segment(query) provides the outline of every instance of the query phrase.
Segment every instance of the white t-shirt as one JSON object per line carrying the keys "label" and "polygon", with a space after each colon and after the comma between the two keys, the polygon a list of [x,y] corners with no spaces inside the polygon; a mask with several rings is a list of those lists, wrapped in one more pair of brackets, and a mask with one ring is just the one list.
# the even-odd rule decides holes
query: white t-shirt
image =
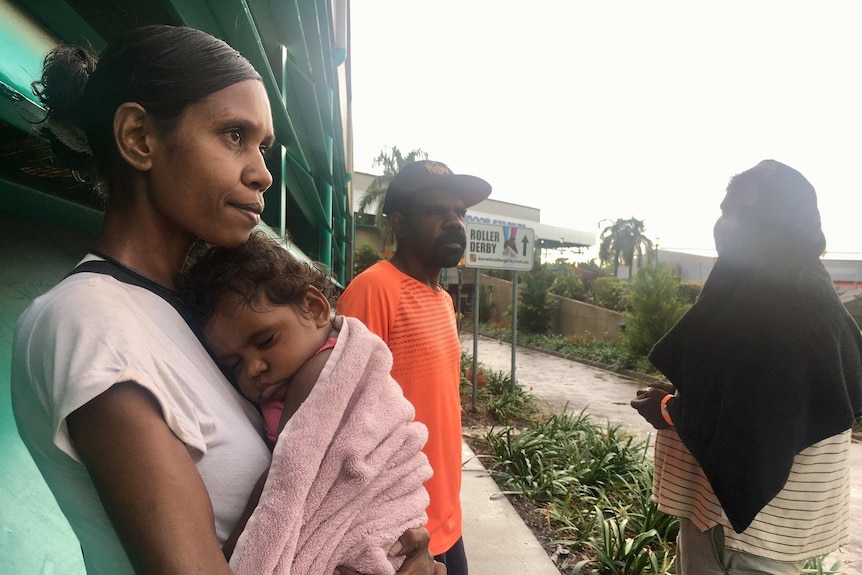
{"label": "white t-shirt", "polygon": [[33,302],[19,319],[14,340],[12,367],[12,405],[19,433],[81,543],[88,573],[111,575],[134,573],[103,508],[89,476],[70,439],[65,417],[118,382],[133,381],[150,391],[160,404],[169,428],[187,446],[212,500],[218,538],[223,543],[238,519],[259,476],[269,466],[270,454],[262,437],[262,421],[256,410],[230,385],[186,323],[169,303],[145,288],[125,284],[109,276],[86,272],[73,275]]}

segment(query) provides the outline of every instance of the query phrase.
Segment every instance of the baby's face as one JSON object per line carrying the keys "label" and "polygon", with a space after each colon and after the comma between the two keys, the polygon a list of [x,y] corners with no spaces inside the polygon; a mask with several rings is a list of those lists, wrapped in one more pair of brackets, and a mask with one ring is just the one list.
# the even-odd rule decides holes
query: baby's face
{"label": "baby's face", "polygon": [[312,317],[297,305],[275,305],[267,301],[260,301],[254,304],[254,310],[231,296],[220,302],[204,330],[204,339],[220,365],[230,371],[244,396],[254,402],[259,403],[271,400],[284,400],[292,377],[305,362],[313,356],[319,345],[317,334],[319,329]]}

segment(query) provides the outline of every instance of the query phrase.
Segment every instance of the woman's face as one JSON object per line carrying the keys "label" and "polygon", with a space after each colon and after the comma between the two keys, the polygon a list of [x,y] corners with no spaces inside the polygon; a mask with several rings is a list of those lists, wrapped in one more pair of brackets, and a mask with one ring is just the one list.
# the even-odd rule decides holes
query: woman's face
{"label": "woman's face", "polygon": [[737,257],[744,256],[746,251],[752,248],[749,242],[748,233],[742,221],[744,214],[752,208],[755,200],[755,194],[744,193],[740,190],[728,191],[721,205],[722,213],[714,227],[714,237],[716,249],[719,256],[726,256]]}
{"label": "woman's face", "polygon": [[248,80],[231,85],[187,107],[173,131],[156,139],[151,170],[147,171],[149,200],[157,221],[158,232],[201,239],[216,246],[232,247],[244,242],[259,221],[264,205],[263,194],[273,181],[264,161],[264,154],[274,143],[273,126],[268,97],[261,81]]}

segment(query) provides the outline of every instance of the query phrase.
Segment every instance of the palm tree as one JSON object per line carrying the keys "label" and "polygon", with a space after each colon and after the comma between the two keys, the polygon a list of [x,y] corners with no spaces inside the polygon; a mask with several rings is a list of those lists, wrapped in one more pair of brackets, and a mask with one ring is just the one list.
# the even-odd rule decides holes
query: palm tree
{"label": "palm tree", "polygon": [[392,146],[390,151],[382,150],[372,163],[372,167],[382,167],[383,174],[375,178],[367,188],[358,206],[358,212],[363,213],[373,212],[374,216],[374,222],[381,234],[383,247],[382,251],[386,251],[387,244],[393,241],[392,232],[387,220],[382,211],[386,192],[393,177],[404,165],[412,161],[428,159],[428,154],[420,149],[414,149],[404,156],[397,146]]}
{"label": "palm tree", "polygon": [[643,221],[633,217],[629,219],[617,219],[614,223],[603,230],[600,236],[600,243],[599,258],[604,263],[613,262],[614,268],[614,275],[616,276],[620,262],[629,267],[628,280],[632,278],[633,267],[636,255],[639,264],[643,254],[652,252],[652,242],[644,235],[645,226]]}

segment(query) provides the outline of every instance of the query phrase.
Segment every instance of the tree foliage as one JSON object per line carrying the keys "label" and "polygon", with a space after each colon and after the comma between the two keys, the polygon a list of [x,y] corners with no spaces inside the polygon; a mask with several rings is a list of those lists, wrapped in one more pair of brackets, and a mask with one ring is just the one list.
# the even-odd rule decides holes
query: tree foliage
{"label": "tree foliage", "polygon": [[556,312],[556,302],[549,297],[549,289],[553,280],[553,275],[547,265],[541,263],[535,255],[533,271],[519,275],[519,278],[524,280],[519,287],[519,295],[518,318],[519,328],[528,333],[546,333],[552,319]]}
{"label": "tree foliage", "polygon": [[373,245],[366,243],[354,251],[353,268],[353,273],[354,277],[366,269],[370,267],[382,259],[380,254]]}
{"label": "tree foliage", "polygon": [[577,275],[572,274],[556,273],[549,289],[551,293],[567,298],[583,301],[585,298],[586,288],[584,284]]}
{"label": "tree foliage", "polygon": [[383,149],[372,162],[372,166],[376,168],[382,168],[382,174],[374,179],[368,187],[358,206],[358,211],[362,213],[370,212],[374,214],[374,222],[381,234],[384,252],[388,244],[393,242],[392,232],[383,213],[383,208],[386,192],[393,177],[404,165],[413,161],[428,159],[428,154],[420,149],[415,149],[404,155],[397,146],[392,146],[390,150]]}
{"label": "tree foliage", "polygon": [[604,263],[613,263],[613,274],[617,276],[618,268],[620,263],[629,267],[628,279],[632,279],[635,258],[639,263],[643,255],[651,253],[653,248],[652,242],[645,235],[645,223],[633,217],[629,219],[618,219],[612,224],[604,229],[600,236],[599,258]]}
{"label": "tree foliage", "polygon": [[630,297],[631,311],[626,313],[626,326],[621,338],[632,354],[646,356],[652,347],[678,320],[689,307],[678,299],[679,281],[671,276],[669,266],[659,265],[640,269],[635,276]]}

